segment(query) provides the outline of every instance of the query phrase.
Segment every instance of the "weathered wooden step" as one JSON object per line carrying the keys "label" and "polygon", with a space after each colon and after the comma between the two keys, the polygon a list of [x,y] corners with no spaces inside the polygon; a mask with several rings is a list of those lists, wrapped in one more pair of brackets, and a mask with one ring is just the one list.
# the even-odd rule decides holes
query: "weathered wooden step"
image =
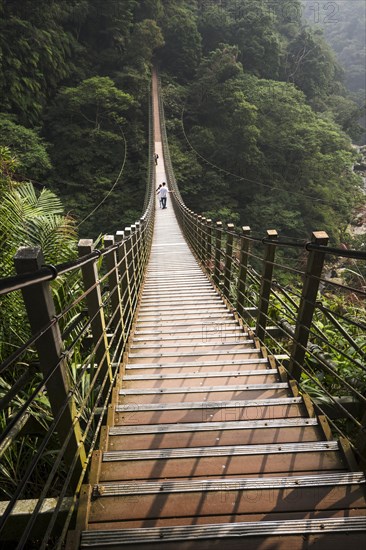
{"label": "weathered wooden step", "polygon": [[167,350],[158,351],[154,350],[150,352],[146,351],[135,353],[129,353],[128,358],[128,364],[142,364],[150,360],[152,364],[159,362],[162,364],[181,362],[189,358],[190,361],[195,361],[204,362],[212,360],[219,360],[223,358],[225,362],[233,360],[246,360],[254,355],[258,354],[258,350],[253,347],[253,342],[248,340],[240,348],[228,349],[220,345],[216,350],[216,348],[207,350],[199,348],[196,350],[189,351],[186,349],[178,349],[178,351],[165,351]]}
{"label": "weathered wooden step", "polygon": [[179,278],[184,278],[188,281],[194,278],[199,278],[200,280],[207,281],[208,279],[203,273],[198,264],[194,265],[194,261],[187,261],[179,263],[170,263],[170,260],[165,261],[160,256],[159,261],[160,266],[152,267],[154,269],[148,268],[146,279],[150,282],[152,281],[157,283],[161,282],[162,279],[170,283]]}
{"label": "weathered wooden step", "polygon": [[248,333],[240,333],[239,330],[230,332],[229,331],[225,332],[222,336],[213,332],[206,334],[201,330],[188,334],[184,333],[176,334],[172,336],[168,334],[159,334],[153,335],[156,333],[147,334],[143,336],[138,336],[134,335],[132,342],[133,342],[132,348],[136,345],[141,345],[151,343],[159,345],[162,344],[172,344],[177,343],[177,345],[192,345],[201,344],[205,345],[209,343],[213,345],[232,343],[240,344],[248,339]]}
{"label": "weathered wooden step", "polygon": [[143,391],[140,393],[135,393],[128,395],[124,395],[123,389],[120,394],[123,405],[132,404],[136,405],[153,404],[161,404],[193,402],[203,402],[222,401],[231,402],[234,406],[237,401],[244,400],[259,400],[274,398],[284,398],[292,395],[287,384],[284,389],[274,389],[265,387],[260,389],[238,389],[238,387],[220,387],[208,389],[202,387],[195,390],[186,388],[179,392],[170,393],[169,389],[163,393],[159,388],[154,394]]}
{"label": "weathered wooden step", "polygon": [[211,287],[206,287],[203,289],[183,289],[179,291],[175,291],[161,292],[158,293],[154,291],[142,292],[142,301],[147,304],[151,302],[168,302],[172,300],[176,301],[180,299],[185,300],[201,299],[206,298],[210,300],[212,298],[217,298],[218,296],[217,292]]}
{"label": "weathered wooden step", "polygon": [[266,390],[271,390],[288,389],[288,384],[280,382],[279,383],[267,384],[245,384],[240,385],[234,384],[233,385],[227,384],[224,386],[198,386],[176,387],[147,388],[141,389],[132,388],[128,389],[124,388],[119,391],[119,396],[157,395],[190,393],[192,394],[205,392],[208,394],[212,391],[222,392],[223,391],[238,391],[253,390],[257,391]]}
{"label": "weathered wooden step", "polygon": [[161,346],[152,348],[148,347],[136,350],[136,348],[131,348],[132,350],[128,356],[128,360],[134,363],[141,359],[161,359],[163,364],[168,361],[174,362],[178,359],[182,361],[187,358],[197,358],[196,361],[203,361],[214,358],[219,359],[223,357],[226,361],[250,357],[254,354],[258,354],[259,350],[255,348],[252,341],[248,340],[234,345],[230,344],[221,344],[209,346],[205,345],[191,346]]}
{"label": "weathered wooden step", "polygon": [[[216,370],[221,371],[238,369],[243,371],[247,368],[253,370],[257,368],[261,368],[268,363],[253,352],[247,354],[245,359],[227,359],[217,360],[219,356],[212,356],[206,357],[202,355],[189,357],[190,361],[181,361],[188,358],[179,355],[163,358],[151,358],[150,362],[146,364],[147,359],[142,358],[138,359],[130,359],[126,367],[126,371],[135,369],[137,374],[143,374],[142,369],[146,370],[152,374],[156,374],[156,369],[161,369],[161,374],[169,374],[177,371],[171,371],[166,369],[184,369],[187,373],[192,372],[204,372],[212,367],[212,371]],[[137,372],[140,368],[140,373]]]}
{"label": "weathered wooden step", "polygon": [[122,377],[123,382],[122,389],[140,389],[147,388],[151,389],[164,388],[173,388],[178,386],[182,388],[191,386],[193,384],[199,386],[213,386],[222,385],[224,381],[227,385],[244,384],[273,384],[280,381],[276,370],[266,369],[267,370],[249,371],[242,372],[238,371],[214,372],[200,373],[195,372],[168,374],[147,374],[143,375],[139,374],[133,375],[127,374]]}
{"label": "weathered wooden step", "polygon": [[[264,514],[257,514],[245,515],[233,513],[227,516],[223,515],[197,516],[193,518],[182,517],[178,518],[159,518],[139,520],[122,520],[111,522],[94,522],[89,524],[87,528],[94,530],[136,528],[159,527],[174,527],[186,525],[206,525],[220,523],[240,523],[248,521],[252,522],[271,521],[282,521],[311,519],[332,518],[355,517],[366,517],[366,509],[362,508],[353,509],[322,510],[304,511],[298,512],[294,511],[276,514],[275,511]],[[299,549],[304,550],[303,545]],[[247,539],[244,548],[246,549]],[[222,550],[219,545],[218,550]],[[285,550],[289,549],[288,545]],[[254,550],[258,550],[257,546]],[[242,545],[241,550],[244,550]],[[294,547],[290,546],[291,550]]]}
{"label": "weathered wooden step", "polygon": [[105,482],[94,486],[90,517],[90,522],[115,521],[122,519],[142,519],[187,517],[221,515],[227,516],[233,513],[250,515],[254,513],[270,513],[275,509],[276,513],[291,512],[294,508],[298,511],[343,509],[344,507],[355,508],[362,508],[366,506],[364,489],[365,479],[362,473],[339,473],[285,477],[185,480],[175,480],[151,482]]}
{"label": "weathered wooden step", "polygon": [[219,310],[226,309],[225,304],[217,297],[214,296],[209,299],[205,298],[200,300],[196,299],[186,300],[170,300],[165,302],[157,301],[151,303],[143,301],[139,310],[139,315],[145,315],[149,313],[168,313],[171,311],[191,310],[198,311],[208,309],[215,309]]}
{"label": "weathered wooden step", "polygon": [[193,458],[216,457],[230,457],[260,455],[296,454],[313,452],[324,453],[334,452],[339,450],[339,446],[337,441],[320,441],[322,442],[289,443],[277,444],[255,445],[218,446],[210,447],[197,447],[170,449],[154,449],[134,451],[111,451],[103,453],[103,462],[140,461],[181,459]]}
{"label": "weathered wooden step", "polygon": [[171,330],[178,326],[183,326],[187,327],[200,325],[201,327],[208,323],[212,323],[216,324],[226,323],[231,321],[235,322],[231,313],[227,312],[223,312],[222,314],[213,314],[211,315],[207,313],[201,314],[175,315],[170,318],[159,318],[144,320],[146,319],[137,319],[136,326],[138,329],[152,327],[156,328],[165,327],[169,328]]}
{"label": "weathered wooden step", "polygon": [[346,469],[336,442],[321,442],[285,443],[263,445],[231,446],[217,446],[211,447],[124,451],[104,452],[100,475],[100,482],[130,480],[154,480],[164,478],[168,479],[222,477],[226,479],[230,476],[258,476],[264,473],[268,475],[288,475],[288,472],[317,472]]}
{"label": "weathered wooden step", "polygon": [[[284,398],[279,404],[275,399],[261,400],[256,400],[258,404],[251,406],[242,406],[240,401],[237,403],[223,402],[212,403],[204,402],[196,407],[174,407],[169,408],[160,406],[149,410],[142,406],[134,403],[123,406],[116,410],[114,416],[114,423],[117,425],[130,425],[156,423],[172,424],[177,423],[207,422],[246,421],[265,419],[286,418],[294,418],[301,417],[306,415],[306,410],[301,400],[293,402],[288,398]],[[188,405],[186,403],[179,405]]]}
{"label": "weathered wooden step", "polygon": [[366,520],[364,516],[357,517],[329,518],[281,521],[270,521],[199,525],[161,528],[127,529],[108,531],[83,531],[81,541],[81,548],[96,547],[100,550],[113,547],[133,546],[137,550],[149,548],[152,543],[156,543],[164,550],[189,550],[208,550],[230,548],[230,550],[259,550],[286,550],[290,548],[294,550],[304,550],[304,536],[306,536],[307,546],[323,550],[342,550],[351,544],[356,548],[362,548],[364,541],[364,531],[366,527]]}
{"label": "weathered wooden step", "polygon": [[195,285],[190,287],[189,291],[185,290],[179,290],[179,288],[174,288],[174,287],[162,290],[152,289],[147,289],[143,291],[141,297],[142,301],[145,301],[147,299],[152,299],[156,300],[165,299],[169,300],[189,297],[190,298],[198,296],[200,297],[207,296],[209,300],[211,296],[218,295],[207,285]]}
{"label": "weathered wooden step", "polygon": [[224,445],[272,444],[276,443],[293,442],[318,441],[324,437],[317,423],[310,423],[313,419],[289,419],[285,421],[277,420],[237,422],[213,422],[173,425],[122,426],[110,428],[107,451],[116,450],[151,449]]}
{"label": "weathered wooden step", "polygon": [[179,387],[173,384],[169,387],[163,384],[159,387],[153,388],[147,384],[147,387],[141,388],[137,388],[133,386],[129,388],[124,387],[119,391],[119,395],[122,399],[123,404],[130,403],[140,404],[145,403],[169,403],[189,401],[238,401],[242,400],[263,399],[275,397],[278,398],[287,397],[291,395],[288,384],[283,382],[252,384],[238,384],[236,378],[231,385],[226,378],[226,385],[220,385],[218,384],[211,386],[201,383],[201,385],[187,385]]}
{"label": "weathered wooden step", "polygon": [[162,298],[158,300],[154,299],[144,299],[141,304],[139,312],[154,311],[157,307],[161,310],[169,310],[170,307],[182,307],[189,306],[193,307],[197,306],[198,310],[204,308],[207,306],[214,306],[223,303],[219,296],[215,295],[211,295],[213,296],[208,296],[192,298],[164,299]]}
{"label": "weathered wooden step", "polygon": [[223,360],[205,360],[193,361],[165,363],[159,362],[142,363],[130,364],[129,362],[125,368],[126,372],[134,370],[138,374],[144,374],[143,370],[151,374],[171,374],[177,372],[181,372],[182,368],[187,374],[190,372],[200,372],[202,373],[216,370],[219,371],[232,371],[236,368],[243,372],[246,368],[253,371],[256,367],[263,370],[263,365],[268,365],[268,359],[259,357],[259,353],[254,352],[247,355],[248,359]]}
{"label": "weathered wooden step", "polygon": [[195,274],[203,278],[204,276],[202,271],[196,262],[195,263],[192,257],[187,255],[188,256],[180,260],[176,261],[170,257],[165,260],[160,257],[156,262],[152,259],[147,269],[146,276],[148,279],[155,278],[159,281],[161,281],[161,277],[165,277],[167,273],[173,274],[171,273],[180,274],[183,276],[187,276],[187,274]]}
{"label": "weathered wooden step", "polygon": [[214,341],[202,342],[202,337],[199,341],[195,340],[190,340],[185,342],[160,340],[159,343],[142,341],[144,342],[137,342],[133,340],[134,343],[130,346],[130,350],[133,350],[133,353],[140,352],[149,353],[153,353],[158,350],[163,352],[169,352],[176,351],[174,352],[195,351],[203,351],[228,350],[241,348],[249,346],[249,343],[253,348],[253,341],[248,339],[240,341],[236,340],[232,342],[227,341],[221,342]]}
{"label": "weathered wooden step", "polygon": [[[196,409],[201,410],[230,409],[234,407],[243,411],[251,408],[268,407],[281,406],[286,407],[302,403],[302,397],[282,397],[284,398],[279,398],[248,400],[237,400],[233,403],[230,401],[196,401],[181,403],[183,402],[177,402],[162,404],[154,404],[150,403],[142,404],[138,407],[139,412],[153,411],[184,410],[191,410]],[[118,404],[115,409],[117,413],[123,413],[126,409],[130,411],[130,406],[126,407],[122,404]]]}
{"label": "weathered wooden step", "polygon": [[184,327],[177,327],[175,323],[173,327],[162,327],[156,328],[152,327],[144,329],[137,328],[134,333],[134,336],[154,335],[158,335],[165,339],[166,336],[175,337],[184,336],[188,339],[191,335],[195,336],[200,335],[204,338],[207,336],[214,335],[217,337],[225,338],[226,334],[231,333],[243,334],[242,330],[236,321],[232,319],[219,324],[205,324],[203,326],[200,322],[198,326]]}
{"label": "weathered wooden step", "polygon": [[161,311],[157,308],[151,312],[139,313],[137,318],[138,322],[142,321],[157,320],[161,321],[164,320],[171,320],[173,323],[176,319],[187,318],[192,318],[199,319],[208,316],[212,318],[216,317],[221,319],[223,314],[227,316],[232,314],[225,307],[215,306],[217,307],[196,309],[188,308],[173,308],[173,307],[166,311]]}
{"label": "weathered wooden step", "polygon": [[191,277],[178,279],[180,278],[175,277],[175,280],[168,282],[164,279],[164,283],[162,286],[162,279],[161,279],[155,283],[147,281],[144,285],[143,296],[155,294],[154,295],[158,296],[166,296],[170,293],[181,292],[185,292],[184,287],[194,290],[201,289],[212,289],[212,285],[209,281]]}

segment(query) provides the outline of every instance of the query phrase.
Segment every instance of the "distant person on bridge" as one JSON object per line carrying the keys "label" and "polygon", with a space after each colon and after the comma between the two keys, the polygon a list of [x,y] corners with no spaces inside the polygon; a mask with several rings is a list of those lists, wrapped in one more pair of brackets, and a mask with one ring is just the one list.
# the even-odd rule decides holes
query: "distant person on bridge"
{"label": "distant person on bridge", "polygon": [[154,157],[155,165],[159,164],[158,163],[159,155],[156,153],[154,153]]}
{"label": "distant person on bridge", "polygon": [[157,194],[161,195],[160,196],[160,201],[162,209],[166,209],[168,207],[166,206],[167,200],[167,194],[174,191],[169,191],[167,187],[165,182],[163,182],[161,186],[162,187],[158,187]]}

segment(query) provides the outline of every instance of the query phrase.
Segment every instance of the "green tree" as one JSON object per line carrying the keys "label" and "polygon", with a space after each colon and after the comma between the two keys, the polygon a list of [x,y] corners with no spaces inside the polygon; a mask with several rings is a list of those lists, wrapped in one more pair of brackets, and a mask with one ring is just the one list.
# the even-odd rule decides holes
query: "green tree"
{"label": "green tree", "polygon": [[170,8],[166,8],[165,16],[162,23],[162,28],[164,37],[165,45],[162,49],[159,57],[164,65],[165,69],[169,71],[177,77],[179,81],[186,81],[194,77],[197,68],[201,58],[201,37],[197,27],[197,20],[192,10],[186,8],[175,6]]}
{"label": "green tree", "polygon": [[288,47],[285,68],[286,76],[286,80],[293,83],[301,89],[305,94],[308,100],[312,100],[323,97],[337,91],[337,80],[339,83],[341,70],[335,59],[335,55],[323,39],[321,31],[303,28],[301,32],[291,41]]}
{"label": "green tree", "polygon": [[82,232],[88,236],[95,236],[100,232],[113,230],[112,223],[119,229],[120,217],[124,210],[131,207],[131,203],[126,198],[126,187],[118,178],[125,154],[126,144],[124,129],[127,112],[135,108],[134,102],[131,96],[117,89],[109,77],[95,77],[85,80],[78,87],[61,89],[48,115],[49,119],[47,136],[52,143],[51,156],[54,168],[53,182],[55,189],[62,194],[67,208],[71,210],[80,222],[102,201],[109,200],[99,211],[82,226]]}
{"label": "green tree", "polygon": [[12,153],[17,157],[17,170],[18,178],[23,179],[27,177],[38,179],[45,175],[51,168],[50,160],[44,143],[35,131],[24,127],[17,124],[7,115],[0,113],[0,145],[7,146],[11,149]]}
{"label": "green tree", "polygon": [[42,113],[47,101],[54,93],[61,81],[69,77],[73,72],[75,67],[72,62],[73,55],[77,48],[77,44],[72,34],[63,27],[63,22],[70,7],[69,1],[61,10],[61,2],[50,3],[42,0],[36,3],[28,1],[22,2],[16,0],[10,3],[3,0],[0,9],[2,16],[0,20],[0,94],[3,99],[3,111],[12,112],[18,116],[20,122],[25,126],[36,123]]}
{"label": "green tree", "polygon": [[135,64],[143,68],[144,65],[151,65],[154,53],[157,49],[161,48],[164,44],[163,36],[160,28],[154,20],[150,19],[144,19],[143,21],[136,23],[131,34],[130,43],[130,56],[132,60],[135,60]]}
{"label": "green tree", "polygon": [[239,61],[243,64],[244,70],[265,78],[276,78],[279,73],[282,49],[282,39],[275,26],[275,17],[271,10],[271,4],[265,2],[261,3],[254,0],[246,0],[241,3],[231,0],[228,9],[232,11],[234,18],[231,28],[232,43],[236,44],[239,49]]}

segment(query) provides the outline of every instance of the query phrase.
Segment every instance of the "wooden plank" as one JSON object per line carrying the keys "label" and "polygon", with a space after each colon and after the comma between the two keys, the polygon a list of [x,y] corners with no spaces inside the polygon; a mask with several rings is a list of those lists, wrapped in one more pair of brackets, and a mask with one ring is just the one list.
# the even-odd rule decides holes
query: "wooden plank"
{"label": "wooden plank", "polygon": [[[278,382],[276,375],[272,374],[266,375],[262,374],[256,375],[247,375],[245,373],[239,373],[234,376],[231,376],[228,370],[228,377],[225,376],[225,371],[221,376],[213,377],[215,376],[188,378],[183,377],[189,374],[195,374],[193,373],[182,373],[180,378],[158,378],[154,380],[151,379],[131,380],[125,377],[123,381],[122,388],[127,389],[133,388],[137,389],[150,388],[157,388],[184,387],[188,387],[192,384],[211,387],[217,385],[222,385],[224,381],[227,385],[240,384],[269,384]],[[179,376],[179,373],[177,373],[170,376]]]}
{"label": "wooden plank", "polygon": [[[113,522],[91,522],[88,527],[89,530],[117,529],[130,528],[143,528],[182,525],[194,525],[243,522],[248,521],[270,521],[307,519],[316,518],[353,517],[366,516],[366,508],[361,508],[353,509],[349,509],[302,511],[300,512],[291,510],[285,513],[277,513],[274,509],[271,513],[245,515],[234,513],[227,515],[221,514],[217,516],[213,515],[208,516],[202,515],[191,517],[161,518],[146,519],[140,520],[139,519],[125,520],[121,519]],[[247,548],[242,546],[242,550]]]}
{"label": "wooden plank", "polygon": [[212,391],[202,388],[201,393],[192,393],[187,390],[183,393],[160,393],[153,395],[149,394],[141,395],[129,395],[121,396],[120,403],[125,404],[162,403],[193,402],[206,400],[209,401],[232,401],[234,405],[237,400],[267,399],[273,397],[277,398],[286,397],[290,397],[290,393],[288,389],[248,390],[231,390],[229,386],[225,390],[217,391]]}
{"label": "wooden plank", "polygon": [[147,342],[145,343],[138,342],[131,345],[130,350],[132,354],[141,354],[172,353],[179,354],[187,352],[193,352],[202,353],[216,351],[227,352],[228,354],[231,350],[235,350],[252,347],[252,342],[250,341],[214,342],[203,342],[201,338],[199,341],[191,340],[186,343],[176,342],[178,343],[166,342],[162,341],[158,343]]}
{"label": "wooden plank", "polygon": [[213,372],[220,373],[231,373],[237,369],[239,373],[245,374],[245,371],[252,371],[254,370],[263,371],[264,364],[257,362],[254,356],[249,363],[244,365],[243,362],[231,362],[227,364],[224,364],[220,362],[201,363],[193,363],[182,365],[180,362],[175,364],[171,363],[162,365],[158,363],[156,364],[152,363],[149,365],[142,364],[126,365],[125,374],[133,376],[154,375],[161,375],[162,377],[171,375],[184,374],[194,374],[196,373],[204,375],[208,373],[212,374]]}
{"label": "wooden plank", "polygon": [[156,449],[186,447],[225,445],[239,445],[256,444],[277,443],[303,441],[318,441],[322,438],[319,428],[315,426],[302,427],[255,429],[250,430],[240,429],[240,423],[237,430],[219,430],[208,432],[194,431],[182,433],[160,433],[150,434],[114,436],[109,438],[109,443],[108,450]]}
{"label": "wooden plank", "polygon": [[274,474],[283,474],[289,471],[327,471],[343,469],[344,465],[338,452],[331,451],[322,453],[317,452],[257,455],[251,456],[205,457],[201,458],[154,460],[144,460],[103,463],[101,470],[100,482],[108,481],[137,479],[146,480],[152,480],[162,478],[170,478],[221,477],[229,476],[233,474],[240,475],[245,471],[246,475],[256,476],[264,472]]}
{"label": "wooden plank", "polygon": [[[136,354],[130,354],[128,358],[128,366],[151,364],[149,365],[165,365],[177,363],[194,363],[198,364],[210,362],[233,362],[230,364],[237,364],[246,363],[249,359],[256,358],[261,359],[255,350],[249,348],[246,350],[241,350],[237,352],[232,350],[219,352],[192,351],[192,354],[175,352],[162,354],[158,353],[147,355],[136,356]],[[267,364],[266,361],[262,360],[262,365]],[[182,365],[186,367],[190,365]]]}
{"label": "wooden plank", "polygon": [[141,495],[135,495],[123,497],[108,496],[94,499],[91,505],[90,516],[90,522],[117,521],[121,518],[130,519],[191,517],[200,516],[244,514],[286,513],[293,511],[328,510],[350,508],[356,509],[365,508],[364,492],[360,486],[335,486],[331,487],[304,487],[279,490],[275,489],[215,491],[211,492]]}
{"label": "wooden plank", "polygon": [[259,356],[259,352],[253,351],[254,352],[247,353],[245,358],[226,359],[221,357],[217,358],[213,357],[202,358],[199,360],[184,360],[176,357],[176,361],[166,362],[160,361],[160,358],[155,358],[155,361],[150,360],[149,362],[136,362],[132,363],[129,361],[126,366],[126,370],[136,371],[136,373],[142,369],[146,369],[152,372],[156,369],[160,369],[160,374],[166,374],[170,371],[167,369],[178,368],[183,369],[183,372],[190,372],[189,369],[194,369],[194,373],[204,369],[219,370],[224,370],[223,367],[229,367],[231,371],[236,370],[253,370],[256,368],[262,370],[268,366],[267,359],[262,358]]}
{"label": "wooden plank", "polygon": [[[194,550],[221,550],[226,548],[232,550],[266,550],[304,550],[304,537],[301,535],[287,536],[256,537],[234,538],[222,538],[215,540],[200,540],[194,542]],[[339,533],[322,535],[320,534],[306,536],[306,547],[315,550],[344,550],[351,545],[354,548],[364,548],[365,540],[364,534],[360,533]],[[159,542],[159,550],[192,550],[192,541]],[[151,550],[152,547],[150,543],[145,544],[133,544],[133,550]],[[110,550],[110,545],[105,546],[102,544],[98,546],[98,550]],[[85,548],[84,545],[79,548]]]}
{"label": "wooden plank", "polygon": [[255,420],[277,418],[292,418],[304,416],[303,406],[298,405],[257,407],[245,408],[232,406],[219,409],[212,409],[208,406],[200,410],[185,410],[151,411],[143,412],[139,411],[138,404],[130,404],[125,412],[121,413],[115,413],[115,417],[114,421],[115,425],[122,425],[167,423],[202,422],[215,422]]}

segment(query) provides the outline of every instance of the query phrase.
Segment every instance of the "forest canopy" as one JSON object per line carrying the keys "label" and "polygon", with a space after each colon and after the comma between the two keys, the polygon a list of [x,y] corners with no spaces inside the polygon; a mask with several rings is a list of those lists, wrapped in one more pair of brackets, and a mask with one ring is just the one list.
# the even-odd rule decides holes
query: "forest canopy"
{"label": "forest canopy", "polygon": [[[140,216],[146,183],[149,87],[152,64],[158,63],[162,77],[169,138],[175,171],[182,194],[190,207],[213,218],[251,225],[259,232],[271,227],[299,237],[317,229],[326,229],[336,242],[343,238],[355,205],[361,201],[360,180],[351,169],[357,157],[351,142],[360,139],[362,131],[358,123],[362,110],[358,94],[360,87],[360,64],[356,52],[350,56],[353,80],[340,64],[344,58],[360,41],[362,31],[358,23],[353,46],[345,24],[341,28],[342,45],[334,53],[337,29],[323,31],[309,22],[309,5],[296,0],[57,0],[0,0],[0,91],[2,99],[0,118],[0,146],[7,147],[17,159],[13,182],[32,181],[37,188],[47,187],[61,198],[66,213],[74,218],[80,236],[93,237],[120,229]],[[346,15],[352,22],[355,15],[349,7]]]}

